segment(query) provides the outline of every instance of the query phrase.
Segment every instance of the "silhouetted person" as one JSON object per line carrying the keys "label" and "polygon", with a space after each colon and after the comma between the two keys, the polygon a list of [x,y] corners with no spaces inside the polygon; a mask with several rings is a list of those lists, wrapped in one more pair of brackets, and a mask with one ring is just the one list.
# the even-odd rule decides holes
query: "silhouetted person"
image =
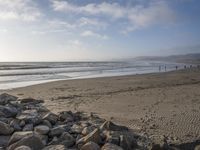
{"label": "silhouetted person", "polygon": [[192,65],[190,65],[190,68],[192,68]]}
{"label": "silhouetted person", "polygon": [[165,67],[165,73],[166,71],[166,65]]}
{"label": "silhouetted person", "polygon": [[176,70],[178,70],[178,66],[176,66]]}
{"label": "silhouetted person", "polygon": [[185,64],[184,69],[186,69],[186,65]]}

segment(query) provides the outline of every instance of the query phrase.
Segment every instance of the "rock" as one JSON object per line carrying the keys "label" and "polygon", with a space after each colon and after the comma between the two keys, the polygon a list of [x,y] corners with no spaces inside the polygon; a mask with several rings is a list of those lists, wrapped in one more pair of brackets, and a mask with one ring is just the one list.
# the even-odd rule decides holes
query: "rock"
{"label": "rock", "polygon": [[64,132],[59,139],[60,144],[64,145],[66,147],[70,147],[74,145],[75,144],[75,140],[74,137],[67,132]]}
{"label": "rock", "polygon": [[9,127],[11,126],[5,123],[0,121],[0,135],[11,135],[9,134],[13,133],[14,129],[11,127]]}
{"label": "rock", "polygon": [[110,143],[106,143],[101,149],[102,150],[122,150],[124,149],[116,145]]}
{"label": "rock", "polygon": [[68,150],[67,147],[66,149],[64,145],[51,145],[49,146],[48,146],[42,149],[43,150]]}
{"label": "rock", "polygon": [[31,148],[27,146],[21,146],[19,147],[18,147],[14,150],[31,150]]}
{"label": "rock", "polygon": [[75,124],[71,127],[71,132],[74,133],[81,134],[81,133],[83,129],[83,127],[79,125]]}
{"label": "rock", "polygon": [[86,143],[91,141],[97,143],[97,144],[101,143],[101,140],[100,133],[99,129],[95,129],[95,130],[86,136],[77,141],[77,145],[80,144],[86,144]]}
{"label": "rock", "polygon": [[100,150],[99,144],[98,146],[97,144],[93,142],[89,142],[87,143],[86,144],[82,146],[80,150]]}
{"label": "rock", "polygon": [[20,120],[14,119],[10,122],[10,126],[14,128],[15,131],[19,131],[23,129],[21,128],[20,124]]}
{"label": "rock", "polygon": [[92,132],[93,130],[94,132],[95,127],[93,126],[88,126],[90,127],[86,127],[82,130],[82,134],[85,135],[86,135]]}
{"label": "rock", "polygon": [[53,128],[52,127],[51,123],[47,120],[43,120],[42,124],[48,126],[49,128]]}
{"label": "rock", "polygon": [[24,120],[25,122],[25,123],[37,125],[37,124],[41,123],[42,119],[41,117],[36,110],[27,110],[23,111],[20,115],[19,114],[16,118],[20,120]]}
{"label": "rock", "polygon": [[73,121],[74,119],[73,120],[73,115],[71,111],[63,111],[65,112],[61,112],[59,115],[59,119],[62,121],[68,121],[66,122],[70,121]]}
{"label": "rock", "polygon": [[52,128],[49,133],[50,136],[52,137],[56,136],[60,136],[64,131],[65,133],[65,129],[61,126],[57,126],[59,127]]}
{"label": "rock", "polygon": [[120,126],[116,125],[110,121],[106,121],[100,126],[100,130],[104,130],[117,131],[128,131],[128,128],[124,126]]}
{"label": "rock", "polygon": [[22,104],[27,103],[36,104],[40,103],[44,103],[44,101],[42,100],[38,100],[31,98],[22,98],[24,99],[19,99],[19,100]]}
{"label": "rock", "polygon": [[11,136],[0,136],[0,147],[6,147],[8,144],[9,140]]}
{"label": "rock", "polygon": [[25,121],[23,120],[21,121],[20,122],[20,127],[24,127],[25,125]]}
{"label": "rock", "polygon": [[48,136],[47,135],[43,135],[39,134],[36,133],[35,135],[40,138],[40,139],[44,145],[47,145],[48,140]]}
{"label": "rock", "polygon": [[33,124],[26,124],[23,129],[23,131],[33,131]]}
{"label": "rock", "polygon": [[27,146],[31,148],[33,150],[39,150],[44,148],[44,145],[39,137],[35,135],[30,135],[32,136],[27,136],[23,138],[17,142],[13,144],[8,147],[8,150],[13,150],[18,147],[23,146]]}
{"label": "rock", "polygon": [[40,126],[36,126],[34,129],[34,130],[36,133],[44,135],[48,133],[50,129],[49,128],[48,126],[42,125],[38,125]]}
{"label": "rock", "polygon": [[18,112],[16,108],[15,107],[7,106],[1,106],[0,104],[0,111],[3,116],[7,118],[11,117],[15,117],[16,116]]}
{"label": "rock", "polygon": [[10,145],[18,141],[27,136],[33,135],[33,132],[31,131],[27,131],[25,132],[15,132],[11,137],[9,141],[8,145]]}
{"label": "rock", "polygon": [[49,112],[51,113],[46,114],[43,118],[43,120],[47,120],[52,124],[56,124],[57,120],[58,120],[58,116],[56,114]]}
{"label": "rock", "polygon": [[0,95],[0,105],[4,105],[7,104],[11,101],[16,101],[18,98],[14,96],[10,95],[6,93],[4,93]]}

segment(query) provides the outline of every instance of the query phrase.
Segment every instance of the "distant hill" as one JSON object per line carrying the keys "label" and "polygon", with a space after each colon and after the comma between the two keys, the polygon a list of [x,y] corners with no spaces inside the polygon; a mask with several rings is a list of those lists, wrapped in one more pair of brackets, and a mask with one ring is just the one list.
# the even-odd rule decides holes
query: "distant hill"
{"label": "distant hill", "polygon": [[192,54],[179,55],[163,56],[145,56],[134,58],[137,60],[143,60],[158,61],[171,61],[176,62],[189,63],[193,63],[197,64],[196,63],[200,64],[200,53],[196,53]]}

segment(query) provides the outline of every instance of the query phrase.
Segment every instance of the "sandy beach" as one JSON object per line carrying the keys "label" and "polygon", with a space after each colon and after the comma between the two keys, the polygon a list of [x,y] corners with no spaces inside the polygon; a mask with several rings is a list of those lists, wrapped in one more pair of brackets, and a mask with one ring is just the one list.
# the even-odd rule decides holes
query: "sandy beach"
{"label": "sandy beach", "polygon": [[[93,112],[103,117],[127,126],[137,132],[155,136],[167,136],[172,143],[187,143],[200,139],[200,69],[187,69],[185,70],[175,71],[171,72],[140,75],[124,76],[74,80],[52,82],[43,84],[8,90],[6,92],[20,97],[32,97],[45,100],[45,106],[50,110],[54,112],[58,112],[66,110]],[[1,91],[1,93],[6,91]]]}

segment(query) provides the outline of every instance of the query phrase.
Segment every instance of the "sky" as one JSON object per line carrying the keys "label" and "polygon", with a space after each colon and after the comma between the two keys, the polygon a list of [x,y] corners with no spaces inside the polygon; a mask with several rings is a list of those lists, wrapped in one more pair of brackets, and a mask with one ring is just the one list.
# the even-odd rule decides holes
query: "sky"
{"label": "sky", "polygon": [[0,0],[0,61],[70,61],[105,60],[111,60],[125,58],[131,58],[139,56],[159,56],[181,54],[192,53],[196,53],[200,52],[200,0],[83,0]]}

